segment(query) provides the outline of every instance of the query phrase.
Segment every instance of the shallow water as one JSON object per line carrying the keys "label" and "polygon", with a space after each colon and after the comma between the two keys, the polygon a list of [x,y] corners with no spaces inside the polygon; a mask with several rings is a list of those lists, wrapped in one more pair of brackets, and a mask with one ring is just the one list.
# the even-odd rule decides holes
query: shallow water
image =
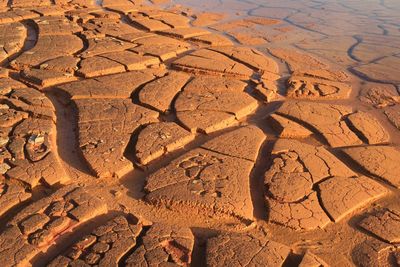
{"label": "shallow water", "polygon": [[[398,14],[400,7],[400,1],[364,1],[268,1],[242,0],[199,1],[191,0],[187,1],[173,0],[172,4],[179,4],[203,11],[220,12],[227,13],[233,18],[240,18],[253,16],[278,19],[291,28],[287,34],[283,34],[278,40],[272,40],[271,45],[275,46],[284,44],[298,48],[325,58],[333,62],[346,67],[364,80],[392,83],[398,85],[400,84],[400,73],[395,67],[400,61],[400,18]],[[271,33],[271,29],[264,29],[267,36]],[[373,65],[372,70],[366,66]],[[384,70],[384,73],[375,73]],[[392,70],[389,65],[393,65]]]}

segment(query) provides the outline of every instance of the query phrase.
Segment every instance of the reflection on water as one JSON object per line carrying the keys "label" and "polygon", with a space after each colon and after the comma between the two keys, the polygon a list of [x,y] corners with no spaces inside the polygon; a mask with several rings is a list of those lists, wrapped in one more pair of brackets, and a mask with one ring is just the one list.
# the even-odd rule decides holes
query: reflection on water
{"label": "reflection on water", "polygon": [[396,0],[321,1],[315,1],[265,0],[261,1],[253,0],[222,0],[216,1],[174,0],[172,4],[179,4],[203,11],[221,12],[229,14],[231,18],[242,18],[253,16],[271,18],[283,20],[277,31],[276,27],[254,27],[252,34],[262,36],[271,46],[284,45],[291,46],[317,55],[337,64],[343,65],[364,80],[400,84],[400,75],[394,67],[400,63],[400,17],[398,13],[400,9],[400,2]]}

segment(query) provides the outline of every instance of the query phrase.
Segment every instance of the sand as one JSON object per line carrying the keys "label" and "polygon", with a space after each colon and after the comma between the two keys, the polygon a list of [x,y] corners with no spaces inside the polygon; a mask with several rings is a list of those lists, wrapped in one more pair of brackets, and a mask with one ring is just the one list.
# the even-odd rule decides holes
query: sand
{"label": "sand", "polygon": [[230,0],[212,1],[66,0],[13,0],[0,2],[0,261],[3,266],[373,266],[400,266],[400,74],[398,68],[400,61],[400,5],[395,0],[379,1],[249,1]]}

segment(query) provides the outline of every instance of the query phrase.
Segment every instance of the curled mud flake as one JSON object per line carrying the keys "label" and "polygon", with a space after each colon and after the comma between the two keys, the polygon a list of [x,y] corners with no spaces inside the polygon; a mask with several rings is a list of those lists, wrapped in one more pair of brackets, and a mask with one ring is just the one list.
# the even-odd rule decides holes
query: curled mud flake
{"label": "curled mud flake", "polygon": [[278,64],[271,58],[266,56],[258,50],[244,47],[234,46],[226,46],[222,47],[216,47],[210,48],[210,50],[218,52],[236,61],[240,62],[249,67],[261,73],[271,73],[278,74],[279,70]]}
{"label": "curled mud flake", "polygon": [[[33,139],[35,139],[37,135],[38,137],[38,143],[42,141],[42,137],[45,137],[45,135],[50,135],[54,134],[55,130],[54,128],[54,124],[51,120],[47,119],[37,118],[28,118],[19,124],[14,128],[13,135],[15,137],[23,137],[23,138],[27,137],[25,141],[28,141],[29,137],[34,135]],[[30,141],[34,143],[35,140],[32,140]]]}
{"label": "curled mud flake", "polygon": [[159,31],[166,30],[172,28],[167,24],[162,22],[162,21],[139,15],[139,14],[132,13],[127,16],[132,24],[141,28],[148,31]]}
{"label": "curled mud flake", "polygon": [[35,7],[39,7],[48,6],[52,5],[52,2],[49,0],[41,0],[30,2],[31,1],[21,0],[14,0],[11,5],[11,7],[16,8],[22,8]]}
{"label": "curled mud flake", "polygon": [[396,104],[400,103],[400,97],[397,91],[395,86],[387,84],[381,84],[369,83],[363,87],[361,92],[360,99],[362,101],[372,105],[378,108],[384,108],[390,106],[396,105]]}
{"label": "curled mud flake", "polygon": [[193,132],[197,130],[208,133],[214,131],[219,130],[235,123],[235,119],[238,120],[248,115],[255,110],[258,106],[257,100],[253,98],[243,91],[246,85],[245,83],[232,79],[212,77],[197,78],[190,82],[178,96],[175,102],[175,109],[179,120],[189,129]]}
{"label": "curled mud flake", "polygon": [[257,158],[259,153],[258,148],[260,148],[262,144],[265,139],[264,133],[258,128],[254,126],[246,126],[230,132],[219,137],[209,141],[205,143],[202,147],[203,148],[226,155],[246,159],[255,162]]}
{"label": "curled mud flake", "polygon": [[343,71],[338,70],[320,69],[313,69],[311,70],[307,70],[295,71],[292,73],[292,77],[302,77],[325,81],[342,82],[342,83],[349,82],[350,78],[349,74]]}
{"label": "curled mud flake", "polygon": [[[19,9],[18,7],[18,9],[6,11],[7,12],[0,12],[0,24],[5,24],[6,27],[10,23],[15,22],[27,19],[31,19],[39,17],[40,15],[36,13],[29,10],[23,9]],[[4,8],[6,5],[7,7],[8,2],[5,2],[1,5],[5,4]],[[24,3],[27,4],[29,3]]]}
{"label": "curled mud flake", "polygon": [[400,242],[400,234],[398,230],[400,227],[400,213],[396,210],[382,209],[367,215],[367,216],[360,221],[358,225],[369,232],[378,237],[390,243],[394,244]]}
{"label": "curled mud flake", "polygon": [[370,173],[384,180],[397,187],[400,187],[400,178],[398,174],[400,173],[400,167],[398,163],[398,160],[400,156],[400,152],[397,147],[385,146],[365,146],[367,147],[362,147],[346,148],[342,150],[354,161],[364,169]]}
{"label": "curled mud flake", "polygon": [[[68,265],[80,264],[81,263],[91,265],[96,264],[100,266],[113,266],[117,264],[126,253],[136,245],[138,236],[142,231],[142,227],[141,223],[135,224],[130,223],[125,216],[118,216],[93,230],[90,234],[83,237],[64,252],[56,257],[48,266],[59,266],[58,264],[63,261],[68,262]],[[130,229],[135,227],[136,231]],[[117,237],[110,239],[111,236]]]}
{"label": "curled mud flake", "polygon": [[48,223],[50,220],[51,219],[44,214],[38,213],[39,214],[34,214],[30,217],[29,217],[20,223],[20,226],[19,226],[23,234],[29,235],[30,234],[35,232],[40,229],[42,229],[44,225]]}
{"label": "curled mud flake", "polygon": [[46,208],[45,213],[46,214],[50,217],[56,217],[65,216],[67,212],[74,208],[75,207],[74,204],[73,204],[69,202],[58,201],[54,201]]}
{"label": "curled mud flake", "polygon": [[[62,239],[65,233],[72,230],[88,220],[104,213],[107,211],[106,205],[97,198],[87,194],[83,189],[78,189],[71,187],[64,187],[48,197],[42,199],[27,206],[15,215],[7,224],[5,230],[0,235],[0,239],[3,243],[0,252],[0,258],[7,262],[6,266],[12,266],[20,264],[27,264],[39,254],[45,252],[58,239]],[[74,200],[77,206],[65,215],[54,217],[50,217],[43,213],[54,201],[60,201],[64,203],[70,199]],[[85,213],[77,219],[71,217],[70,213],[77,209],[85,210]],[[84,198],[88,201],[79,201]]]}
{"label": "curled mud flake", "polygon": [[98,264],[98,263],[100,260],[101,256],[98,254],[94,253],[90,253],[85,256],[84,260],[87,264],[92,265]]}
{"label": "curled mud flake", "polygon": [[41,69],[29,69],[31,70],[26,70],[22,72],[22,79],[26,82],[35,85],[43,87],[47,87],[52,86],[59,84],[73,81],[77,79],[78,78],[74,77],[71,73],[62,72],[53,70]]}
{"label": "curled mud flake", "polygon": [[325,80],[306,77],[292,76],[288,81],[287,96],[292,98],[307,99],[327,99],[325,100],[334,99],[347,99],[351,92],[351,87],[345,83],[334,81]]}
{"label": "curled mud flake", "polygon": [[302,200],[297,202],[291,203],[282,203],[278,201],[271,199],[267,199],[267,204],[269,207],[269,221],[298,231],[301,230],[312,230],[320,228],[321,229],[327,226],[331,221],[319,204],[317,193],[313,192]]}
{"label": "curled mud flake", "polygon": [[12,156],[7,157],[16,160],[24,160],[25,158],[25,146],[26,142],[25,138],[21,137],[15,137],[11,139],[9,145],[8,143],[7,149],[8,155],[11,154]]}
{"label": "curled mud flake", "polygon": [[230,76],[242,77],[246,78],[251,76],[253,72],[250,68],[229,58],[220,53],[206,49],[201,49],[175,60],[172,64],[176,69],[195,73],[218,74],[222,74]]}
{"label": "curled mud flake", "polygon": [[[99,9],[97,10],[92,10],[94,11],[90,13],[96,18],[102,18],[107,20],[114,21],[118,22],[120,20],[121,16],[120,14],[107,10],[103,10]],[[116,3],[118,2],[117,0]]]}
{"label": "curled mud flake", "polygon": [[136,156],[139,160],[141,164],[146,164],[153,160],[158,158],[169,152],[171,152],[184,146],[195,138],[194,134],[182,128],[176,124],[171,122],[163,122],[161,123],[151,124],[141,131],[138,137],[138,140],[135,147],[136,152]]}
{"label": "curled mud flake", "polygon": [[155,57],[139,55],[133,52],[129,51],[124,51],[120,52],[115,52],[103,54],[100,56],[106,58],[119,63],[125,66],[126,69],[130,71],[146,69],[147,67],[159,64],[159,59]]}
{"label": "curled mud flake", "polygon": [[[9,181],[3,179],[0,183],[0,215],[2,215],[15,206],[28,199],[31,197],[31,193],[26,192],[25,188],[17,183],[13,183]],[[8,164],[4,163],[0,163],[0,173],[4,174],[6,172],[11,168]]]}
{"label": "curled mud flake", "polygon": [[[137,16],[142,15],[147,17],[153,20],[157,20],[162,22],[168,25],[173,28],[187,28],[188,26],[189,18],[183,15],[181,11],[177,11],[175,12],[171,10],[171,11],[155,9],[151,10],[146,10],[139,13],[132,13],[132,15]],[[162,3],[162,1],[157,1],[158,3]]]}
{"label": "curled mud flake", "polygon": [[126,15],[133,12],[137,12],[139,7],[136,3],[133,3],[129,1],[111,1],[103,0],[102,5],[102,6],[108,10],[114,11],[115,12],[122,13]]}
{"label": "curled mud flake", "polygon": [[[248,186],[246,183],[246,178],[251,170],[252,163],[240,159],[227,157],[201,149],[197,149],[182,156],[183,162],[178,159],[165,169],[155,173],[149,177],[146,188],[150,193],[145,198],[151,203],[162,205],[171,201],[173,206],[177,208],[186,210],[193,213],[201,211],[205,213],[222,216],[231,215],[245,218],[249,218],[252,211]],[[176,169],[176,165],[187,166],[186,157],[205,157],[199,162],[192,162],[193,166],[185,168],[181,167]],[[166,177],[166,175],[173,175],[167,180],[161,177]],[[235,164],[241,164],[233,169],[231,169]]]}
{"label": "curled mud flake", "polygon": [[21,121],[27,118],[28,118],[28,113],[9,108],[2,108],[4,109],[0,109],[0,127],[11,127],[15,125]]}
{"label": "curled mud flake", "polygon": [[123,38],[123,36],[132,34],[136,34],[141,32],[137,28],[133,27],[127,23],[125,23],[120,20],[112,19],[98,17],[96,18],[91,18],[86,22],[82,24],[83,28],[88,31],[91,31],[92,35],[87,36],[90,38],[101,38],[108,37],[119,38],[117,39]]}
{"label": "curled mud flake", "polygon": [[278,201],[287,203],[294,202],[301,200],[310,193],[312,192],[312,187],[313,185],[311,177],[308,172],[303,172],[289,173],[277,172],[279,173],[274,173],[273,177],[269,177],[270,173],[266,173],[265,179],[267,182],[268,192],[272,198]]}
{"label": "curled mud flake", "polygon": [[350,123],[353,128],[358,132],[361,139],[365,140],[366,143],[371,144],[376,144],[385,143],[389,142],[389,134],[376,118],[369,114],[364,112],[358,112],[348,116],[347,119]]}
{"label": "curled mud flake", "polygon": [[268,122],[281,138],[306,138],[312,135],[313,133],[309,130],[300,124],[292,120],[286,118],[277,114],[273,114],[268,117]]}
{"label": "curled mud flake", "polygon": [[7,175],[10,179],[14,179],[22,182],[26,184],[31,188],[35,187],[40,183],[44,183],[49,185],[53,185],[58,183],[65,184],[69,179],[63,168],[53,153],[48,153],[44,158],[36,162],[32,162],[32,163],[27,160],[19,160],[12,162],[13,167],[7,171]]}
{"label": "curled mud flake", "polygon": [[[139,71],[135,71],[123,73],[104,76],[70,83],[57,86],[57,89],[61,90],[60,95],[66,94],[68,98],[74,99],[93,98],[129,98],[134,91],[143,84],[153,80],[158,73],[157,71],[149,70],[143,70]],[[127,83],[120,83],[121,80],[125,81]],[[164,73],[160,73],[161,76]]]}
{"label": "curled mud flake", "polygon": [[36,107],[45,109],[54,110],[54,108],[50,100],[41,92],[32,88],[31,88],[25,87],[27,88],[14,88],[10,95],[11,98],[17,99],[29,105]]}
{"label": "curled mud flake", "polygon": [[38,30],[39,38],[45,36],[70,35],[80,32],[82,29],[78,24],[74,22],[69,20],[62,16],[54,16],[50,19],[46,18],[39,18],[34,20],[38,28]]}
{"label": "curled mud flake", "polygon": [[209,111],[182,111],[177,113],[177,117],[181,123],[183,123],[190,131],[194,133],[199,132],[208,134],[235,125],[237,121],[234,115],[227,113],[223,112]]}
{"label": "curled mud flake", "polygon": [[[1,32],[0,43],[1,48],[0,55],[0,61],[3,61],[21,51],[24,45],[25,39],[27,36],[27,31],[23,24],[19,22],[15,22],[9,21],[9,22],[0,26],[0,34]],[[13,12],[8,12],[4,13],[0,13],[0,22],[5,19],[7,19],[7,15],[12,16]],[[22,18],[18,19],[22,21]]]}
{"label": "curled mud flake", "polygon": [[80,62],[80,67],[78,71],[77,69],[77,74],[82,76],[86,78],[105,75],[118,73],[125,72],[126,69],[125,69],[124,65],[104,57],[96,56],[97,57],[92,57],[84,59]]}
{"label": "curled mud flake", "polygon": [[294,140],[279,139],[275,144],[272,153],[282,157],[282,156],[286,157],[285,161],[292,164],[278,168],[278,171],[291,172],[301,172],[306,171],[310,173],[312,178],[313,183],[317,183],[322,180],[331,176],[350,177],[356,176],[356,174],[337,158],[321,146],[314,146]]}
{"label": "curled mud flake", "polygon": [[308,251],[304,254],[304,255],[299,265],[299,267],[328,267],[329,265],[321,259],[312,253]]}
{"label": "curled mud flake", "polygon": [[151,106],[162,112],[165,112],[171,109],[170,105],[178,92],[180,92],[185,85],[189,81],[190,76],[186,74],[177,72],[171,72],[166,76],[162,77],[151,82],[146,84],[139,92],[139,98],[140,102]]}
{"label": "curled mud flake", "polygon": [[63,8],[56,6],[42,6],[38,7],[35,7],[33,10],[38,13],[42,16],[61,16],[63,15],[65,11]]}
{"label": "curled mud flake", "polygon": [[[130,100],[122,99],[79,99],[75,101],[78,111],[78,116],[79,144],[85,158],[92,169],[98,177],[116,176],[120,177],[133,169],[133,165],[131,161],[125,159],[124,154],[127,146],[134,131],[142,125],[157,121],[158,113],[134,104]],[[101,111],[94,114],[93,110]]]}
{"label": "curled mud flake", "polygon": [[389,120],[396,128],[400,130],[400,104],[396,104],[396,105],[389,107],[386,108],[384,112],[385,112],[385,114]]}
{"label": "curled mud flake", "polygon": [[142,266],[169,265],[169,264],[177,266],[190,266],[194,242],[194,237],[189,228],[185,228],[157,223],[152,225],[148,231],[143,234],[142,242],[127,258],[125,262],[126,266]]}
{"label": "curled mud flake", "polygon": [[3,77],[5,78],[0,78],[0,95],[6,95],[13,91],[14,90],[20,90],[26,88],[26,85],[22,83],[15,80],[11,79],[7,77]]}
{"label": "curled mud flake", "polygon": [[258,98],[267,103],[269,103],[275,100],[279,100],[283,97],[279,94],[279,90],[277,82],[277,80],[281,77],[277,74],[276,74],[268,72],[269,73],[265,73],[261,76],[261,80],[254,80],[252,81],[256,83],[256,85],[253,92]]}
{"label": "curled mud flake", "polygon": [[[3,102],[10,106],[15,107],[15,109],[21,110],[21,112],[25,112],[30,114],[34,117],[41,117],[45,119],[55,120],[55,116],[54,109],[53,107],[36,106],[25,102],[24,100],[20,99],[13,98],[11,94],[11,98],[3,99]],[[50,102],[45,101],[48,103]]]}
{"label": "curled mud flake", "polygon": [[[356,175],[350,169],[322,147],[318,147],[299,142],[295,140],[290,140],[280,139],[275,144],[272,151],[274,158],[271,167],[264,175],[265,195],[266,202],[269,207],[269,221],[297,230],[310,230],[318,228],[323,228],[331,221],[319,203],[315,186],[320,181],[336,175],[342,175],[345,177],[352,177]],[[326,191],[335,194],[334,191]]]}
{"label": "curled mud flake", "polygon": [[187,40],[201,45],[206,45],[214,47],[215,46],[232,46],[233,44],[233,42],[228,38],[224,36],[219,34],[211,33],[212,34],[208,34],[192,37]]}
{"label": "curled mud flake", "polygon": [[141,55],[149,55],[157,57],[163,61],[176,57],[177,55],[187,51],[191,48],[189,43],[172,38],[158,35],[152,36],[147,36],[139,39],[135,41],[138,46],[131,49],[130,50]]}
{"label": "curled mud flake", "polygon": [[207,266],[282,266],[282,265],[290,253],[290,248],[282,244],[269,240],[260,240],[247,234],[223,233],[215,237],[211,238],[207,240],[206,259]]}
{"label": "curled mud flake", "polygon": [[120,52],[125,50],[131,48],[135,47],[136,45],[129,42],[125,42],[115,38],[111,37],[105,37],[103,38],[93,38],[88,40],[88,47],[85,51],[81,53],[81,57],[85,58],[100,55],[106,53]]}
{"label": "curled mud flake", "polygon": [[[5,175],[12,180],[22,182],[26,187],[33,188],[40,183],[48,185],[53,185],[57,183],[64,183],[69,180],[61,164],[55,151],[52,150],[50,141],[54,131],[55,126],[52,120],[45,118],[36,118],[32,116],[25,119],[14,127],[6,148],[12,156],[7,157],[11,167]],[[45,110],[52,113],[52,109],[51,102],[36,90],[26,88],[19,89],[10,96],[24,100],[26,106]],[[24,194],[21,194],[21,198],[25,200]],[[21,201],[13,201],[18,203]],[[21,112],[27,114],[29,113]]]}
{"label": "curled mud flake", "polygon": [[[249,178],[254,162],[246,159],[246,155],[241,155],[233,143],[229,141],[236,135],[232,132],[218,137],[219,141],[220,147],[215,147],[217,140],[204,144],[205,149],[201,148],[195,149],[183,155],[179,158],[171,162],[170,164],[149,176],[145,189],[148,193],[146,200],[151,203],[158,205],[168,205],[172,208],[184,212],[208,214],[212,216],[224,217],[229,216],[245,219],[252,219],[253,215],[250,191],[250,183]],[[241,148],[249,148],[248,157],[252,158],[258,151],[262,141],[266,137],[258,134],[256,129],[250,128],[246,130],[236,130],[240,131],[254,131],[258,139],[243,139],[247,141],[241,142]]]}
{"label": "curled mud flake", "polygon": [[71,55],[75,53],[83,48],[83,43],[81,39],[75,35],[51,35],[49,36],[43,36],[39,38],[34,48],[24,53],[14,60],[11,64],[12,67],[19,70],[39,65],[49,60],[57,58],[63,56]]}
{"label": "curled mud flake", "polygon": [[346,216],[356,210],[361,208],[374,201],[385,196],[389,192],[383,186],[369,178],[363,176],[354,178],[334,177],[322,182],[318,186],[320,193],[321,202],[325,209],[334,221],[337,222],[341,220]]}
{"label": "curled mud flake", "polygon": [[210,34],[210,32],[204,29],[200,28],[195,28],[191,27],[193,28],[186,28],[170,29],[157,32],[160,34],[181,39],[188,39],[193,37],[205,35]]}
{"label": "curled mud flake", "polygon": [[362,142],[359,138],[349,127],[344,120],[346,115],[350,114],[353,112],[351,108],[347,106],[343,106],[308,102],[286,102],[277,110],[276,114],[295,120],[300,123],[308,126],[318,133],[322,135],[331,147],[349,146],[362,144]]}
{"label": "curled mud flake", "polygon": [[352,252],[352,258],[355,264],[362,266],[388,266],[393,267],[397,266],[395,262],[394,263],[392,259],[396,257],[396,252],[398,256],[398,249],[394,246],[375,239],[369,238],[356,246]]}

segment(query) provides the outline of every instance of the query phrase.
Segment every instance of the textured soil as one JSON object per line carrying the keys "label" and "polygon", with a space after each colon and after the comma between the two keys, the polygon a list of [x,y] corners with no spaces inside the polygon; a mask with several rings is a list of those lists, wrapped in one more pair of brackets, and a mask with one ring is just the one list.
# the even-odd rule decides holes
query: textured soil
{"label": "textured soil", "polygon": [[0,0],[0,266],[339,266],[400,266],[400,34],[399,5],[396,0],[266,1],[247,0],[196,1],[78,0]]}

